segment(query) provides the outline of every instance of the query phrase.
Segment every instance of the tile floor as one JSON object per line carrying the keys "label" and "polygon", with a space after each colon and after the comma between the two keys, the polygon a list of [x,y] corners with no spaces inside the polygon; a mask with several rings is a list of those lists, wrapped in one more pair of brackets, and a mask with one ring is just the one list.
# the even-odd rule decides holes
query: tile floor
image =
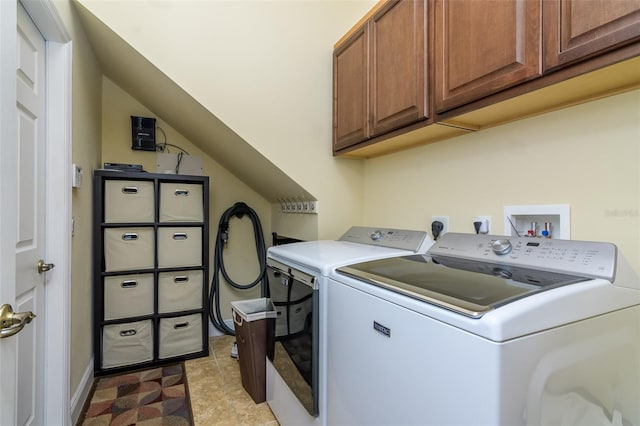
{"label": "tile floor", "polygon": [[209,338],[210,353],[208,357],[189,360],[185,362],[190,396],[195,426],[278,426],[278,422],[266,403],[256,404],[242,386],[238,361],[230,356],[231,347],[235,339],[235,336],[218,336]]}

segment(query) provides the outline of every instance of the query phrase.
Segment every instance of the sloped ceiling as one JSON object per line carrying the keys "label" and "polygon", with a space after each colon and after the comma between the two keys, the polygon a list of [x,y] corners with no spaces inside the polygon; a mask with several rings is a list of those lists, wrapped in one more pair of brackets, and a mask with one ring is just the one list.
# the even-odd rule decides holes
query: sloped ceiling
{"label": "sloped ceiling", "polygon": [[316,199],[221,121],[166,75],[79,3],[74,2],[88,38],[101,65],[104,75],[146,106],[195,145],[246,184],[269,201],[274,203],[279,198],[285,198],[294,194],[309,200]]}

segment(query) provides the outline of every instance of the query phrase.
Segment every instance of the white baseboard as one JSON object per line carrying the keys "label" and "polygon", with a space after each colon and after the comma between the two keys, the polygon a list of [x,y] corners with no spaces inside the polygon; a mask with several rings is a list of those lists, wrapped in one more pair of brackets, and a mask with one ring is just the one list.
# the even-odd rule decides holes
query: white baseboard
{"label": "white baseboard", "polygon": [[71,414],[72,420],[71,424],[76,424],[81,414],[92,387],[94,378],[93,371],[94,361],[92,357],[74,394],[71,400]]}

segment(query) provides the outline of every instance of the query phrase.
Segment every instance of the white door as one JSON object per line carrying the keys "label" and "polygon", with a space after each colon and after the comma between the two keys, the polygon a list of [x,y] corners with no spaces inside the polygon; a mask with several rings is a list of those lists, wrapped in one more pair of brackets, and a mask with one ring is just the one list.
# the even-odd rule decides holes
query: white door
{"label": "white door", "polygon": [[[8,314],[9,304],[16,313],[34,313],[36,317],[15,334],[19,324],[11,325],[11,318],[5,316],[5,324],[0,332],[2,389],[1,420],[15,425],[42,424],[44,408],[45,296],[46,273],[37,264],[44,259],[45,247],[45,85],[45,43],[44,39],[22,6],[17,6],[17,69],[14,76],[16,99],[14,106],[15,129],[12,137],[3,141],[3,166],[0,170],[1,187],[0,206],[6,213],[2,218],[0,238],[7,243],[3,255],[2,287],[0,304],[4,305],[4,312]],[[32,318],[24,316],[16,320],[26,322]],[[13,267],[12,272],[4,269]],[[11,277],[14,283],[11,289]]]}

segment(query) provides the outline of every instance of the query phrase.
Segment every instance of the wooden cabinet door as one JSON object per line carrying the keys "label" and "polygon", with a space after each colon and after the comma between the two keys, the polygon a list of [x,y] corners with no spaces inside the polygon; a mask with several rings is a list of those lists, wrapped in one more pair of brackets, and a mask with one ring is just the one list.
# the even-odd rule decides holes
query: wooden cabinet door
{"label": "wooden cabinet door", "polygon": [[440,112],[457,107],[536,77],[540,74],[540,34],[541,8],[539,0],[436,0],[435,36],[436,110]]}
{"label": "wooden cabinet door", "polygon": [[397,0],[389,2],[378,12],[373,17],[370,22],[370,124],[372,137],[413,123],[426,118],[427,109],[426,105],[427,101],[426,64],[427,60],[426,39],[426,6],[424,0]]}
{"label": "wooden cabinet door", "polygon": [[367,89],[368,81],[368,25],[366,24],[356,32],[342,45],[334,51],[333,60],[333,151],[339,150],[366,140],[369,136],[368,113],[368,93]]}
{"label": "wooden cabinet door", "polygon": [[543,6],[544,71],[550,70],[556,67],[575,62],[620,46],[629,43],[640,40],[640,0],[544,0]]}

